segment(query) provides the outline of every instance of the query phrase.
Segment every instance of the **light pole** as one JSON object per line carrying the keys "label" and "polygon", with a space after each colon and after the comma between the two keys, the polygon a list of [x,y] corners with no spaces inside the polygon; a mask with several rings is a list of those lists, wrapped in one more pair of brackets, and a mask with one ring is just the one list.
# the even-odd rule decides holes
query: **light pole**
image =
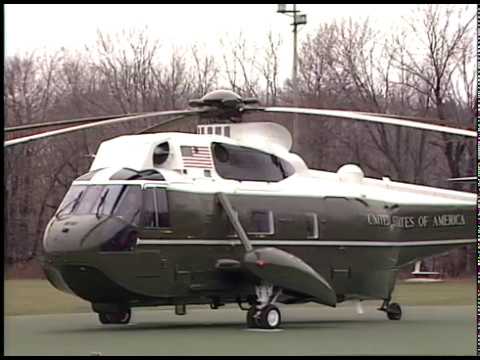
{"label": "light pole", "polygon": [[[296,4],[293,4],[293,9],[287,9],[287,4],[278,4],[277,12],[289,16],[293,18],[293,23],[291,24],[293,27],[293,57],[292,76],[293,94],[293,98],[294,106],[298,106],[298,90],[297,67],[298,62],[297,45],[297,25],[306,25],[306,14],[300,14],[296,7]],[[297,144],[296,140],[297,130],[297,114],[295,114],[293,121],[293,145]],[[291,12],[294,15],[290,15]]]}

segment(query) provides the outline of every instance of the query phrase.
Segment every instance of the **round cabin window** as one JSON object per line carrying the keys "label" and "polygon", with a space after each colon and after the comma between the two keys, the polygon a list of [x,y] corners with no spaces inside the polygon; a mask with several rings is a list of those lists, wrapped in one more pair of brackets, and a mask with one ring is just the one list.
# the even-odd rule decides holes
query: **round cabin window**
{"label": "round cabin window", "polygon": [[164,142],[155,147],[153,154],[153,160],[154,166],[157,166],[163,164],[167,159],[169,155],[169,146],[168,142]]}

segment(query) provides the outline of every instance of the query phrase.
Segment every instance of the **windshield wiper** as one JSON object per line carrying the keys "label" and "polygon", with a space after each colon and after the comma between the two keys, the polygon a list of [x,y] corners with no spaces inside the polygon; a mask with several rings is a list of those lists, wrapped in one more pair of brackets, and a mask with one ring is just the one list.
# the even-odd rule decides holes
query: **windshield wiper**
{"label": "windshield wiper", "polygon": [[99,213],[100,209],[103,204],[110,189],[107,188],[105,192],[102,196],[97,207],[95,216],[96,214],[97,220],[99,217]]}
{"label": "windshield wiper", "polygon": [[279,168],[282,175],[284,179],[287,178],[287,175],[285,170],[282,165],[281,161],[276,156],[272,155],[270,155],[273,163],[277,168]]}
{"label": "windshield wiper", "polygon": [[79,194],[71,201],[70,201],[66,204],[58,211],[57,212],[55,216],[58,220],[60,214],[69,206],[73,203],[72,210],[71,208],[70,214],[75,209],[78,204],[81,197],[84,191],[83,190],[79,192]]}
{"label": "windshield wiper", "polygon": [[120,200],[127,189],[128,185],[124,185],[117,196],[113,206],[112,209],[111,213],[113,214],[116,210],[117,207],[120,202]]}

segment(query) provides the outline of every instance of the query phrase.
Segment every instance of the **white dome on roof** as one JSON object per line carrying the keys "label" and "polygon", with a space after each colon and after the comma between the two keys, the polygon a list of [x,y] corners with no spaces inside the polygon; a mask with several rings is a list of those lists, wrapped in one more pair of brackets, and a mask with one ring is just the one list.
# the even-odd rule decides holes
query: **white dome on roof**
{"label": "white dome on roof", "polygon": [[352,164],[346,164],[342,166],[341,166],[337,172],[338,176],[341,181],[350,182],[360,183],[363,179],[364,178],[364,174],[362,170],[358,165]]}

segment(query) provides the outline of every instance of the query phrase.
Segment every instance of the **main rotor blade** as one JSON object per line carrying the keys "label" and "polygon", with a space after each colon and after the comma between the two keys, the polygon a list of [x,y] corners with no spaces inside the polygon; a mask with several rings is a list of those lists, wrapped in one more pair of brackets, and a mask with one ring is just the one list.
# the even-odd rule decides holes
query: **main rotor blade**
{"label": "main rotor blade", "polygon": [[113,124],[120,122],[130,121],[135,120],[159,116],[176,115],[183,114],[185,115],[192,114],[192,115],[210,111],[210,109],[204,109],[200,110],[181,110],[165,111],[145,113],[140,115],[130,116],[107,120],[101,122],[97,122],[92,124],[87,124],[70,127],[51,131],[20,138],[13,139],[5,142],[4,147],[8,147],[33,141],[47,138],[68,133],[104,125]]}
{"label": "main rotor blade", "polygon": [[293,113],[309,115],[317,115],[347,119],[378,123],[415,128],[418,129],[434,131],[447,133],[469,137],[477,137],[477,132],[475,131],[456,128],[444,126],[409,120],[400,119],[377,115],[368,115],[349,111],[335,110],[330,110],[282,107],[267,107],[262,110],[267,112],[288,113]]}
{"label": "main rotor blade", "polygon": [[453,178],[448,178],[447,181],[454,182],[473,182],[477,180],[477,177],[473,176],[469,177],[465,177]]}
{"label": "main rotor blade", "polygon": [[158,124],[153,125],[143,129],[138,132],[135,133],[135,135],[144,134],[150,132],[151,130],[159,128],[164,126],[174,121],[176,121],[184,118],[188,116],[189,114],[185,115],[181,115],[174,117],[170,119],[167,119]]}
{"label": "main rotor blade", "polygon": [[4,132],[11,132],[15,131],[36,129],[40,128],[47,127],[62,125],[70,125],[78,123],[91,122],[97,122],[111,119],[115,119],[128,116],[132,116],[142,114],[140,113],[126,113],[128,114],[112,115],[106,115],[100,116],[75,119],[56,121],[47,122],[43,123],[30,124],[4,128]]}

